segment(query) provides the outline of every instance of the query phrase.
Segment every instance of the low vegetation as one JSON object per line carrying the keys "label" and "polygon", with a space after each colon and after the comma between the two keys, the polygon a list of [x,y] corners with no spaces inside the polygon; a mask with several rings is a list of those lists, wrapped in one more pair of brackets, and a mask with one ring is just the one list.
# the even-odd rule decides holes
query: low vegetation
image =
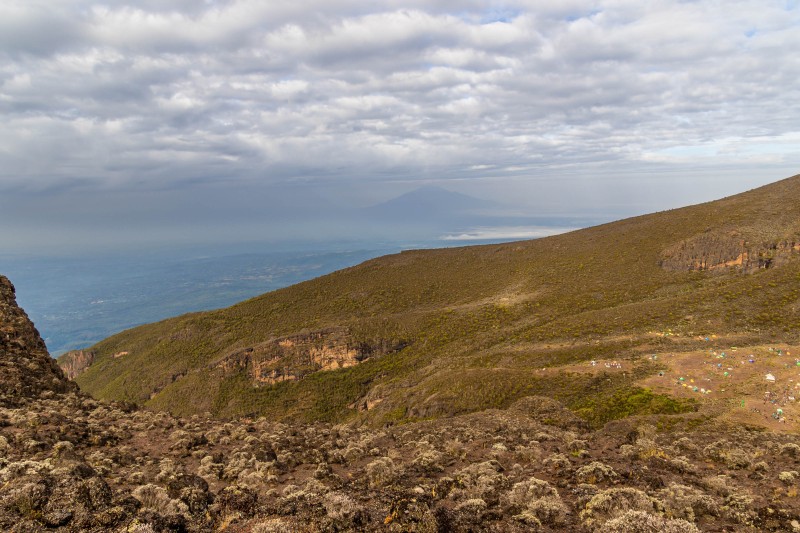
{"label": "low vegetation", "polygon": [[[800,505],[794,485],[800,465],[796,437],[713,423],[689,430],[659,431],[664,415],[640,416],[606,424],[602,430],[594,430],[567,409],[544,398],[528,397],[507,408],[379,429],[341,424],[285,424],[261,418],[225,422],[204,417],[177,418],[165,413],[131,409],[130,405],[103,403],[73,392],[28,400],[13,407],[0,407],[0,530],[22,532],[47,530],[143,532],[192,531],[506,531],[791,531],[800,517]],[[693,414],[676,415],[692,421]]]}
{"label": "low vegetation", "polygon": [[[720,201],[629,219],[542,240],[454,249],[411,251],[380,258],[323,277],[257,297],[227,309],[183,316],[123,332],[93,346],[94,362],[76,379],[82,388],[99,398],[128,401],[182,415],[210,413],[215,416],[264,415],[274,419],[337,422],[360,419],[377,425],[505,407],[522,396],[536,394],[559,399],[596,425],[625,414],[684,410],[661,396],[637,397],[623,404],[580,403],[573,393],[640,386],[643,379],[664,369],[645,358],[648,353],[698,350],[710,334],[754,344],[797,341],[800,322],[800,176],[752,191]],[[303,377],[266,386],[247,377],[253,370],[242,367],[240,375],[222,372],[216,363],[226,356],[295,336],[330,330],[342,331],[351,345],[381,345],[402,347],[359,360],[360,364],[342,370],[308,373],[308,364],[278,357],[269,363]],[[780,260],[710,268],[745,249],[751,258],[770,253]],[[601,378],[584,373],[585,365],[592,361],[620,363],[622,370]]]}

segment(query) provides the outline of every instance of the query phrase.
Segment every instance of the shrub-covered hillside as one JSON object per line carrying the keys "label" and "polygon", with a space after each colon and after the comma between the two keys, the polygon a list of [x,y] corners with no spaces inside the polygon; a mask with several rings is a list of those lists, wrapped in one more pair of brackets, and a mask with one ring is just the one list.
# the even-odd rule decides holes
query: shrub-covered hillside
{"label": "shrub-covered hillside", "polygon": [[[539,395],[557,399],[591,421],[601,418],[586,401],[586,390],[607,404],[620,389],[638,389],[660,374],[675,379],[684,369],[669,367],[669,354],[797,342],[800,315],[800,175],[719,201],[630,219],[544,239],[498,245],[407,252],[379,258],[339,272],[264,295],[223,310],[187,315],[123,332],[93,346],[94,362],[76,381],[96,398],[124,400],[184,415],[211,413],[216,416],[263,415],[272,419],[337,422],[359,418],[378,424],[442,417],[492,408],[505,408],[524,396]],[[643,411],[676,408],[658,395],[640,406]],[[719,411],[719,398],[706,395],[694,399]]]}

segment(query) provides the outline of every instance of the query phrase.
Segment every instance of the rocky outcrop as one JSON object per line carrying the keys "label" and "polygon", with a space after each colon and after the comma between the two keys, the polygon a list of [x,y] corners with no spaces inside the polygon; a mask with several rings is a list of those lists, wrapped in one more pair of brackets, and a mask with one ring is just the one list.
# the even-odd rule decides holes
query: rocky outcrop
{"label": "rocky outcrop", "polygon": [[57,362],[69,380],[73,380],[78,376],[88,369],[90,365],[94,362],[96,354],[92,351],[86,350],[75,350],[64,353],[57,358]]}
{"label": "rocky outcrop", "polygon": [[707,232],[682,241],[664,251],[660,263],[663,269],[673,271],[716,271],[734,269],[747,273],[778,266],[800,255],[800,237],[757,241],[745,238],[740,232],[732,231],[727,233],[715,232]]}
{"label": "rocky outcrop", "polygon": [[245,370],[249,373],[255,385],[272,385],[280,382],[298,380],[313,372],[335,370],[354,366],[370,358],[396,352],[403,348],[406,344],[399,340],[381,340],[373,342],[355,341],[344,328],[331,328],[323,330],[298,334],[272,340],[230,353],[213,365],[227,373]]}
{"label": "rocky outcrop", "polygon": [[55,360],[50,357],[45,344],[40,335],[24,311],[17,305],[14,287],[6,277],[0,275],[0,405],[16,405],[37,397],[48,391],[52,393],[61,393],[77,390],[77,385],[67,379]]}

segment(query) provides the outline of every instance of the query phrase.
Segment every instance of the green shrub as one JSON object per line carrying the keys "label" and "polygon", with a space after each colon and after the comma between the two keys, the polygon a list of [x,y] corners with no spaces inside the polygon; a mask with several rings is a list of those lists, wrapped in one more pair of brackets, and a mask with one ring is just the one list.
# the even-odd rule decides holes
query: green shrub
{"label": "green shrub", "polygon": [[575,412],[590,423],[594,427],[601,427],[610,421],[637,415],[672,414],[678,414],[697,411],[697,403],[692,400],[678,399],[662,394],[657,394],[647,388],[635,387],[627,387],[615,391],[609,394],[582,400],[574,408]]}

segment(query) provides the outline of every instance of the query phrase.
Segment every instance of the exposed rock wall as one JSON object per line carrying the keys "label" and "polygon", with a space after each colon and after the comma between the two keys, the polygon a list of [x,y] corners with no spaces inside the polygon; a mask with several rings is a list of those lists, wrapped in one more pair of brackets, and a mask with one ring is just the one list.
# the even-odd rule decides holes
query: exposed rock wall
{"label": "exposed rock wall", "polygon": [[664,251],[660,264],[664,269],[674,271],[710,271],[734,268],[747,273],[778,266],[800,255],[800,237],[754,242],[745,238],[737,232],[723,233],[709,232],[684,240]]}
{"label": "exposed rock wall", "polygon": [[401,341],[356,342],[344,329],[332,328],[323,330],[299,334],[272,340],[231,353],[213,365],[228,373],[246,369],[255,385],[271,385],[285,381],[295,381],[313,372],[333,370],[354,366],[372,357],[392,353],[401,349],[406,345]]}
{"label": "exposed rock wall", "polygon": [[38,332],[24,311],[17,305],[14,287],[6,277],[0,275],[0,405],[16,405],[32,398],[37,397],[46,391],[57,392],[77,391],[77,385],[67,379],[55,360],[50,357],[45,344]]}
{"label": "exposed rock wall", "polygon": [[87,369],[94,362],[95,356],[95,352],[87,350],[75,350],[64,353],[57,358],[57,362],[68,378],[73,380]]}

